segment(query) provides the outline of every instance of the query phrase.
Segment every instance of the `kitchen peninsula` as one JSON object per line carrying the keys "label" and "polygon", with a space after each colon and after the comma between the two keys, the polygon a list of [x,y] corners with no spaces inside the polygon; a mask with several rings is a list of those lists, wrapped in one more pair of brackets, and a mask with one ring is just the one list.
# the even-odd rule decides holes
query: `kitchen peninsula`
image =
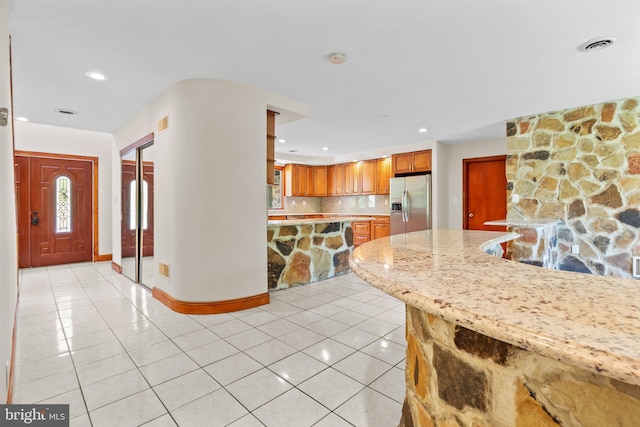
{"label": "kitchen peninsula", "polygon": [[338,218],[314,218],[282,220],[269,220],[267,228],[268,274],[268,282],[270,290],[287,288],[291,286],[314,282],[345,273],[350,271],[348,260],[354,246],[354,235],[352,227],[352,221],[371,221],[375,218],[367,218],[346,216]]}
{"label": "kitchen peninsula", "polygon": [[401,426],[459,425],[464,426],[633,426],[640,417],[640,302],[637,281],[546,269],[494,257],[486,254],[498,243],[515,238],[517,234],[476,231],[433,230],[394,236],[365,244],[355,250],[350,259],[351,269],[366,282],[407,303],[407,325],[406,393]]}

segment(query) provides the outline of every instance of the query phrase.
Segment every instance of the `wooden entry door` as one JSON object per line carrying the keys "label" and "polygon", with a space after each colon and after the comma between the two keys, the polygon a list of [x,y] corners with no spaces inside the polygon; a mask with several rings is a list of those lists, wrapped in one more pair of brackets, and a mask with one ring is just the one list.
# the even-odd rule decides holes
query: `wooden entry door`
{"label": "wooden entry door", "polygon": [[463,190],[464,194],[463,215],[463,228],[470,230],[482,230],[505,231],[505,227],[483,225],[486,221],[506,219],[507,204],[506,195],[507,191],[506,186],[507,185],[505,168],[506,164],[506,156],[493,156],[489,157],[467,159],[463,159]]}
{"label": "wooden entry door", "polygon": [[18,195],[19,235],[19,267],[34,267],[79,262],[92,261],[93,251],[93,162],[89,161],[55,158],[35,157],[16,155],[16,191]]}

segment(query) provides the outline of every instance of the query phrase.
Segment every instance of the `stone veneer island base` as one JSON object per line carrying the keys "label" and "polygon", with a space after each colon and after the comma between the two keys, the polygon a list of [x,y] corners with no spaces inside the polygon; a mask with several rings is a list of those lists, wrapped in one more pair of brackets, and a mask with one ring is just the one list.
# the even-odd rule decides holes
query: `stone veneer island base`
{"label": "stone veneer island base", "polygon": [[376,287],[404,301],[407,307],[406,393],[402,414],[398,414],[401,427],[457,427],[640,426],[640,306],[637,295],[638,282],[630,280],[598,277],[535,267],[489,256],[491,246],[518,236],[506,233],[435,230],[395,236],[362,245],[353,252],[350,263],[356,274]]}
{"label": "stone veneer island base", "polygon": [[348,259],[353,249],[353,234],[351,226],[351,221],[356,218],[346,218],[312,219],[269,221],[267,229],[268,273],[269,290],[284,289],[293,286],[315,282],[346,273],[350,271]]}

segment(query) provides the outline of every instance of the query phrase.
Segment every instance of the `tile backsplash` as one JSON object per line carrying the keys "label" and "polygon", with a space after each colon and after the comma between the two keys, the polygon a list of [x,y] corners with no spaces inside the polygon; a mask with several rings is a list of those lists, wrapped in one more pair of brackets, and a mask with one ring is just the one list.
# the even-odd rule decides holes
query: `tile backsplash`
{"label": "tile backsplash", "polygon": [[343,213],[366,214],[389,214],[389,195],[359,195],[357,196],[316,197],[285,197],[285,209],[279,212],[288,214],[303,213]]}

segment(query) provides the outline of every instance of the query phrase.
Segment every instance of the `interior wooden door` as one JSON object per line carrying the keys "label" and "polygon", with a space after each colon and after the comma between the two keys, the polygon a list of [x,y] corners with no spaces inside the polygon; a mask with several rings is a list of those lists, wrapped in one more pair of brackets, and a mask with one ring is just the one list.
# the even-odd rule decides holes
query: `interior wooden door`
{"label": "interior wooden door", "polygon": [[34,267],[88,261],[92,261],[93,246],[92,201],[93,194],[92,173],[93,163],[88,161],[33,157],[29,159],[29,203],[30,265]]}
{"label": "interior wooden door", "polygon": [[30,208],[29,187],[29,158],[24,156],[15,156],[15,175],[16,197],[16,203],[18,216],[17,220],[18,224],[18,262],[19,268],[27,268],[31,266],[31,258],[30,253],[31,249],[30,232],[30,216],[31,212]]}
{"label": "interior wooden door", "polygon": [[463,160],[463,188],[464,195],[463,218],[463,228],[470,230],[484,230],[505,231],[505,227],[483,225],[486,221],[505,219],[507,210],[506,189],[507,182],[505,169],[506,161],[506,156],[493,156],[489,157],[467,159]]}
{"label": "interior wooden door", "polygon": [[121,219],[122,223],[121,230],[121,255],[123,258],[135,256],[136,246],[136,222],[135,215],[131,212],[135,212],[136,206],[135,196],[136,194],[135,184],[136,174],[136,165],[135,161],[123,160],[121,166],[121,172],[122,176],[121,183],[121,198],[122,214]]}

